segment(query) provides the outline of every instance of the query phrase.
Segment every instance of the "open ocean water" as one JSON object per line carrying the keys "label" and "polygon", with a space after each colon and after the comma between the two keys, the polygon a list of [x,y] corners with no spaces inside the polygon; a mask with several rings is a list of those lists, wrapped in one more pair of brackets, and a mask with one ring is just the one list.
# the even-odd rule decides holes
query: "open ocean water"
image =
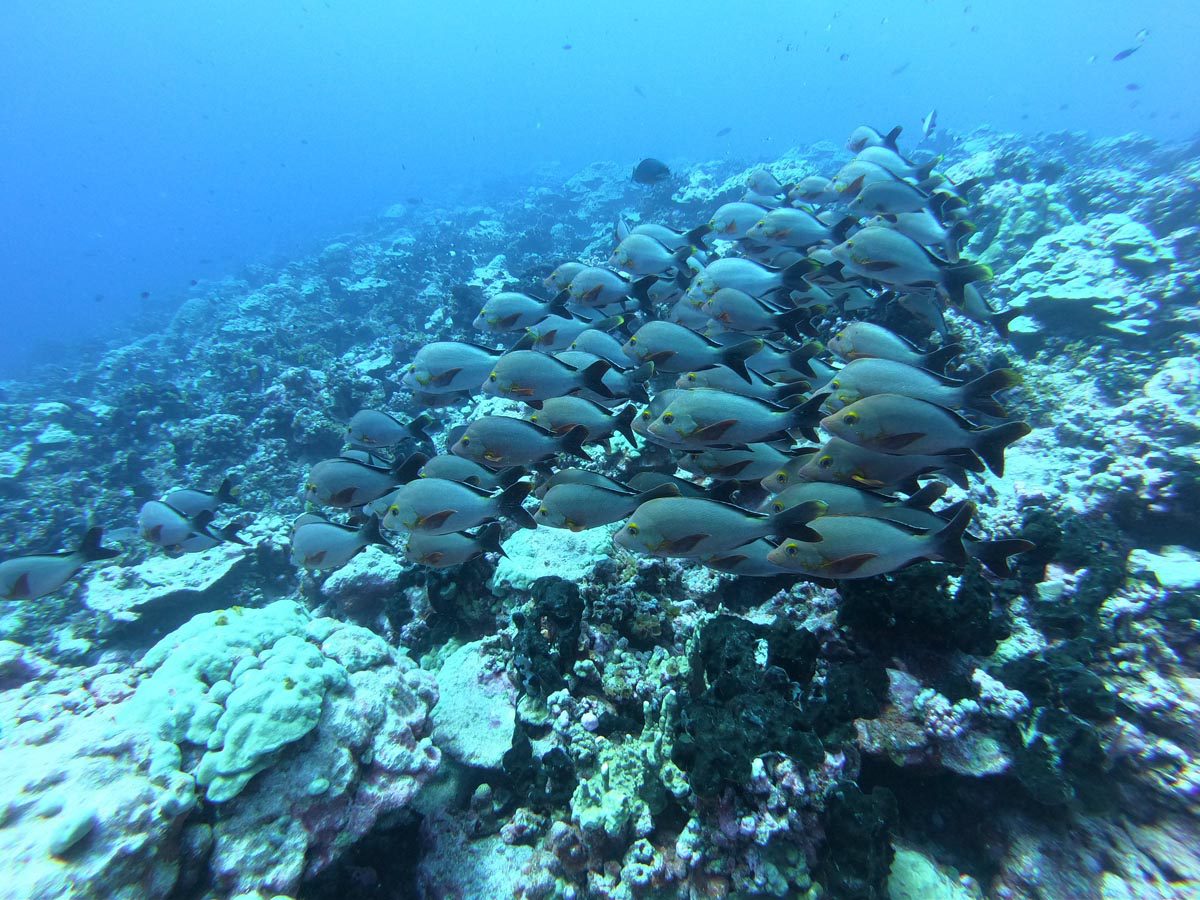
{"label": "open ocean water", "polygon": [[13,2],[0,9],[0,499],[0,898],[335,898],[1106,898],[1200,897],[1200,102],[1200,13],[1187,3],[910,3],[412,4],[332,1],[90,4]]}

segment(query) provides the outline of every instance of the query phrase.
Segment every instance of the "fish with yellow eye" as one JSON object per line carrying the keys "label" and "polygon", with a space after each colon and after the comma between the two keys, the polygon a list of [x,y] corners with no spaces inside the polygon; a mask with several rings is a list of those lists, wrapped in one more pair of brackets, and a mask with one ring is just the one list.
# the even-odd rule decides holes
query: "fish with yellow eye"
{"label": "fish with yellow eye", "polygon": [[587,461],[591,459],[582,445],[587,437],[587,430],[579,425],[562,434],[557,434],[526,420],[509,416],[485,415],[471,421],[466,430],[449,450],[454,454],[492,468],[529,465],[551,459],[561,453],[571,455]]}
{"label": "fish with yellow eye", "polygon": [[681,497],[650,500],[636,508],[628,522],[614,536],[614,542],[625,549],[651,556],[668,557],[702,557],[716,555],[769,535],[811,537],[806,525],[824,513],[825,504],[817,502],[798,505],[776,514],[762,514],[715,500]]}
{"label": "fish with yellow eye", "polygon": [[964,489],[968,487],[968,471],[981,471],[984,465],[970,452],[934,456],[920,455],[897,456],[863,448],[833,436],[816,450],[799,451],[792,459],[778,470],[762,479],[761,486],[774,494],[797,482],[816,481],[853,485],[885,493],[915,493],[920,487],[919,478],[942,475]]}
{"label": "fish with yellow eye", "polygon": [[608,399],[614,396],[602,379],[612,366],[607,360],[600,359],[580,369],[547,354],[531,350],[516,350],[506,354],[496,361],[493,368],[482,385],[483,392],[495,396],[508,397],[530,402],[538,402],[576,392],[586,390]]}
{"label": "fish with yellow eye", "polygon": [[781,568],[808,576],[836,580],[865,578],[890,573],[921,560],[945,561],[964,566],[969,559],[962,540],[975,510],[972,503],[964,503],[952,519],[933,531],[911,527],[890,520],[860,516],[822,516],[806,526],[817,536],[806,540],[786,539],[766,555],[768,560]]}

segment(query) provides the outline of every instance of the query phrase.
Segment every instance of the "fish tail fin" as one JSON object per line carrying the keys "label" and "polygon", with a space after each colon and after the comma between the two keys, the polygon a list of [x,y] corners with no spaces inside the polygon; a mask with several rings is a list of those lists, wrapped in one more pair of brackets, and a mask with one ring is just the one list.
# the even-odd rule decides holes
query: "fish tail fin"
{"label": "fish tail fin", "polygon": [[931,371],[942,373],[949,361],[962,354],[963,348],[961,344],[951,343],[925,354],[921,361],[921,366]]}
{"label": "fish tail fin", "polygon": [[805,437],[815,443],[819,441],[814,427],[819,423],[822,417],[821,407],[831,394],[821,393],[805,399],[799,394],[784,398],[781,405],[790,406],[789,413],[789,429],[799,428]]}
{"label": "fish tail fin", "polygon": [[980,263],[962,262],[946,267],[943,271],[943,286],[951,299],[957,305],[961,306],[965,301],[964,292],[967,285],[980,281],[990,281],[993,276],[993,270],[988,266]]}
{"label": "fish tail fin", "polygon": [[632,424],[636,417],[638,412],[633,403],[627,403],[616,416],[614,431],[619,434],[628,442],[631,447],[637,447],[636,437],[632,429]]}
{"label": "fish tail fin", "polygon": [[429,456],[417,450],[404,458],[396,461],[390,469],[391,476],[396,480],[397,484],[405,484],[417,478],[419,470],[430,460]]}
{"label": "fish tail fin", "polygon": [[798,261],[784,269],[781,274],[782,286],[790,290],[803,290],[809,287],[807,277],[814,274],[822,269],[822,264],[812,259],[807,258]]}
{"label": "fish tail fin", "polygon": [[845,283],[847,280],[844,273],[844,264],[840,261],[835,261],[830,263],[823,265],[819,273],[822,279],[826,279],[837,282]]}
{"label": "fish tail fin", "polygon": [[227,503],[236,505],[238,501],[239,487],[237,480],[230,476],[226,476],[222,481],[215,495],[215,499],[218,505]]}
{"label": "fish tail fin", "polygon": [[746,365],[746,361],[761,351],[764,345],[763,340],[755,338],[742,342],[724,349],[719,355],[721,362],[733,370],[744,380],[749,384],[752,380]]}
{"label": "fish tail fin", "polygon": [[671,482],[665,482],[657,486],[641,493],[637,495],[634,502],[639,506],[645,502],[656,499],[676,498],[682,495],[678,486]]}
{"label": "fish tail fin", "polygon": [[672,254],[673,264],[676,269],[688,268],[687,263],[694,252],[695,248],[689,244],[685,244]]}
{"label": "fish tail fin", "polygon": [[77,553],[86,561],[95,561],[113,558],[119,555],[121,551],[117,549],[102,546],[103,529],[100,525],[89,528],[82,539]]}
{"label": "fish tail fin", "polygon": [[882,141],[883,145],[894,152],[899,153],[897,142],[899,136],[902,132],[902,125],[896,125],[887,134],[882,137]]}
{"label": "fish tail fin", "polygon": [[604,359],[599,359],[580,370],[581,381],[584,388],[607,399],[614,399],[615,395],[609,387],[604,383],[603,378],[612,368],[611,363]]}
{"label": "fish tail fin", "polygon": [[945,223],[953,211],[963,208],[967,205],[965,200],[961,197],[943,190],[936,190],[930,199],[928,205],[928,209],[940,222]]}
{"label": "fish tail fin", "polygon": [[963,386],[963,401],[965,405],[986,415],[1004,418],[1006,414],[1003,408],[994,398],[995,393],[1018,386],[1023,380],[1019,373],[1012,369],[1004,368],[991,371]]}
{"label": "fish tail fin", "polygon": [[502,488],[507,488],[513,484],[526,474],[524,470],[521,466],[513,466],[500,470],[495,476],[495,481],[498,486]]}
{"label": "fish tail fin", "polygon": [[682,238],[691,248],[707,252],[708,248],[704,242],[704,238],[714,229],[707,222],[684,233]]}
{"label": "fish tail fin", "polygon": [[1031,432],[1031,427],[1024,421],[1012,421],[987,429],[981,435],[975,449],[988,468],[998,477],[1004,477],[1004,452],[1008,446]]}
{"label": "fish tail fin", "polygon": [[821,536],[812,529],[808,527],[808,523],[821,516],[828,510],[828,505],[822,501],[813,500],[801,503],[776,513],[770,517],[770,526],[773,533],[781,537],[785,537],[807,542],[816,542],[821,540]]}
{"label": "fish tail fin", "polygon": [[588,434],[587,429],[581,425],[575,425],[560,436],[559,452],[569,454],[591,462],[591,458],[583,446]]}
{"label": "fish tail fin", "polygon": [[648,275],[631,283],[627,295],[636,301],[639,308],[648,315],[654,316],[654,305],[649,293],[651,288],[657,283],[657,277],[653,275]]}
{"label": "fish tail fin", "polygon": [[1023,310],[1018,308],[1011,308],[992,314],[989,318],[990,322],[1002,339],[1006,340],[1010,337],[1009,326],[1012,320],[1023,314]]}
{"label": "fish tail fin", "polygon": [[500,514],[509,518],[521,528],[532,529],[538,527],[532,515],[523,507],[523,502],[532,490],[532,486],[529,482],[519,481],[502,490],[496,497],[497,507]]}
{"label": "fish tail fin", "polygon": [[965,490],[969,489],[970,484],[968,472],[973,471],[983,471],[984,465],[970,450],[960,450],[941,455],[944,463],[940,468],[933,470],[948,478],[956,485]]}
{"label": "fish tail fin", "polygon": [[968,556],[977,560],[991,573],[1000,578],[1012,578],[1013,572],[1008,561],[1009,557],[1028,552],[1036,548],[1034,543],[1022,539],[999,539],[1001,540],[973,541],[965,543],[965,549]]}
{"label": "fish tail fin", "polygon": [[570,297],[569,291],[565,289],[554,296],[548,303],[548,313],[565,317],[570,317],[570,313],[567,307]]}
{"label": "fish tail fin", "polygon": [[216,531],[216,535],[225,542],[234,543],[244,546],[250,546],[249,542],[239,536],[238,532],[242,529],[242,525],[235,523],[231,523]]}
{"label": "fish tail fin", "polygon": [[834,244],[841,244],[846,238],[851,228],[856,227],[859,223],[859,218],[852,215],[848,215],[840,220],[831,227],[830,232],[830,238]]}
{"label": "fish tail fin", "polygon": [[477,533],[477,540],[482,551],[496,553],[508,557],[501,544],[502,536],[502,527],[500,522],[490,522],[482,527]]}
{"label": "fish tail fin", "polygon": [[983,179],[977,176],[973,176],[956,183],[954,186],[955,193],[960,197],[965,197],[969,192],[983,183]]}
{"label": "fish tail fin", "polygon": [[965,502],[951,520],[941,529],[930,537],[934,545],[933,553],[938,559],[961,566],[967,564],[968,556],[963,543],[963,538],[975,511],[974,503]]}
{"label": "fish tail fin", "polygon": [[911,509],[928,509],[932,503],[944,496],[949,487],[944,482],[933,480],[921,487],[909,497],[903,501],[902,506]]}
{"label": "fish tail fin", "polygon": [[371,544],[376,544],[390,547],[391,545],[381,532],[380,519],[378,515],[372,514],[366,520],[359,529],[359,535],[364,547]]}
{"label": "fish tail fin", "polygon": [[417,442],[428,446],[433,447],[433,440],[426,430],[435,424],[435,420],[427,413],[422,413],[408,422],[405,428]]}
{"label": "fish tail fin", "polygon": [[531,329],[526,329],[525,333],[510,347],[508,352],[534,349],[537,345],[537,334]]}
{"label": "fish tail fin", "polygon": [[645,384],[655,375],[655,365],[651,360],[626,373],[630,383],[629,398],[635,402],[649,404],[650,396]]}
{"label": "fish tail fin", "polygon": [[943,161],[943,157],[939,155],[915,168],[912,176],[915,181],[924,181],[930,178],[934,168]]}
{"label": "fish tail fin", "polygon": [[816,377],[810,362],[826,349],[820,341],[810,341],[788,355],[788,365],[797,372]]}
{"label": "fish tail fin", "polygon": [[805,337],[814,337],[817,333],[810,320],[812,315],[811,310],[804,308],[797,308],[780,314],[775,323],[779,329],[797,340],[801,340]]}

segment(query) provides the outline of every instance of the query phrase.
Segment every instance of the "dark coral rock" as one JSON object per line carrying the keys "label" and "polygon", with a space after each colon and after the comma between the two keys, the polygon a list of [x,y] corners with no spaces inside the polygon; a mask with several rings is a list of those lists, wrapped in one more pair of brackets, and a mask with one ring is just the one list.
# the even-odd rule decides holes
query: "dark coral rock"
{"label": "dark coral rock", "polygon": [[893,856],[891,833],[897,822],[898,812],[894,795],[885,788],[877,787],[866,795],[853,782],[844,782],[836,787],[827,802],[825,818],[826,843],[818,872],[818,877],[828,896],[837,900],[885,900],[889,896],[887,883]]}
{"label": "dark coral rock", "polygon": [[582,615],[584,606],[578,585],[555,576],[546,576],[535,580],[530,590],[535,605],[529,616],[517,611],[512,616],[518,630],[514,642],[513,660],[521,686],[530,695],[542,698],[566,685],[564,676],[578,657]]}
{"label": "dark coral rock", "polygon": [[543,812],[565,804],[573,794],[577,781],[575,770],[569,755],[561,748],[553,748],[539,758],[534,756],[531,743],[524,729],[519,725],[514,735],[513,745],[504,755],[501,763],[505,781],[501,786],[500,799],[506,808],[522,805]]}
{"label": "dark coral rock", "polygon": [[1009,632],[1002,615],[996,608],[991,587],[984,578],[964,578],[957,592],[952,597],[947,588],[945,567],[926,562],[884,577],[845,582],[839,588],[843,601],[839,609],[839,623],[851,630],[855,637],[883,656],[889,656],[916,648],[943,651],[958,650],[987,656]]}
{"label": "dark coral rock", "polygon": [[767,627],[731,615],[719,615],[707,621],[693,645],[691,662],[692,680],[680,701],[679,729],[672,760],[688,773],[692,790],[701,797],[715,796],[724,786],[743,784],[749,777],[753,758],[772,751],[787,754],[804,767],[818,766],[823,757],[823,739],[836,743],[834,735],[853,718],[876,716],[888,689],[883,667],[873,663],[840,663],[830,666],[822,683],[814,680],[820,645],[815,635],[779,619]]}
{"label": "dark coral rock", "polygon": [[1057,806],[1076,802],[1090,812],[1099,812],[1111,808],[1115,800],[1115,780],[1110,777],[1105,754],[1095,730],[1089,723],[1060,709],[1045,708],[1038,710],[1014,758],[1014,774],[1034,799],[1045,805]]}
{"label": "dark coral rock", "polygon": [[1023,692],[1035,707],[1058,707],[1068,710],[1076,716],[1095,721],[1102,721],[1112,718],[1117,708],[1117,697],[1101,678],[1087,667],[1093,656],[1091,641],[1079,638],[1046,650],[1032,656],[1012,660],[1001,668],[999,676],[1004,683]]}

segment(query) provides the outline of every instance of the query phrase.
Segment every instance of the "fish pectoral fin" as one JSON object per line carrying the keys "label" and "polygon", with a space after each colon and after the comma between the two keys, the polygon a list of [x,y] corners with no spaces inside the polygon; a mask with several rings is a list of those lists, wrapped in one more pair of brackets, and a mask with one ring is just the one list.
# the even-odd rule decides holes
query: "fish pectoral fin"
{"label": "fish pectoral fin", "polygon": [[353,487],[348,487],[330,496],[330,505],[339,506],[351,506],[356,489]]}
{"label": "fish pectoral fin", "polygon": [[24,599],[32,597],[29,575],[27,572],[21,574],[13,584],[11,589],[4,599]]}
{"label": "fish pectoral fin", "polygon": [[881,439],[879,443],[880,448],[889,451],[903,449],[926,435],[917,432],[889,435]]}
{"label": "fish pectoral fin", "polygon": [[861,268],[871,272],[891,270],[898,267],[898,263],[886,260],[868,260],[856,264]]}
{"label": "fish pectoral fin", "polygon": [[456,367],[445,371],[431,378],[428,383],[440,387],[444,387],[450,384],[457,375],[462,371],[462,367]]}
{"label": "fish pectoral fin", "polygon": [[662,548],[672,553],[689,553],[697,544],[712,536],[706,533],[699,533],[680,538],[673,541],[664,541]]}
{"label": "fish pectoral fin", "polygon": [[446,509],[418,518],[416,525],[416,529],[426,529],[437,528],[443,525],[458,510],[450,509]]}
{"label": "fish pectoral fin", "polygon": [[421,563],[427,565],[436,566],[441,563],[445,556],[444,552],[438,551],[435,551],[428,553],[421,559]]}
{"label": "fish pectoral fin", "polygon": [[524,387],[520,388],[511,388],[508,392],[516,396],[527,397],[534,395],[534,388],[530,387]]}
{"label": "fish pectoral fin", "polygon": [[855,483],[874,488],[882,487],[887,483],[877,479],[871,479],[858,473],[854,473],[851,478]]}
{"label": "fish pectoral fin", "polygon": [[851,574],[859,569],[868,562],[876,558],[878,554],[868,553],[862,553],[831,560],[823,566],[823,570],[835,576],[843,576]]}
{"label": "fish pectoral fin", "polygon": [[689,436],[702,441],[710,441],[719,439],[728,429],[737,423],[737,419],[726,419],[711,424],[698,429]]}
{"label": "fish pectoral fin", "polygon": [[515,313],[497,320],[498,325],[503,328],[510,328],[519,320],[519,313]]}
{"label": "fish pectoral fin", "polygon": [[309,567],[317,567],[323,562],[327,554],[327,551],[323,550],[309,555],[305,557],[305,565]]}

